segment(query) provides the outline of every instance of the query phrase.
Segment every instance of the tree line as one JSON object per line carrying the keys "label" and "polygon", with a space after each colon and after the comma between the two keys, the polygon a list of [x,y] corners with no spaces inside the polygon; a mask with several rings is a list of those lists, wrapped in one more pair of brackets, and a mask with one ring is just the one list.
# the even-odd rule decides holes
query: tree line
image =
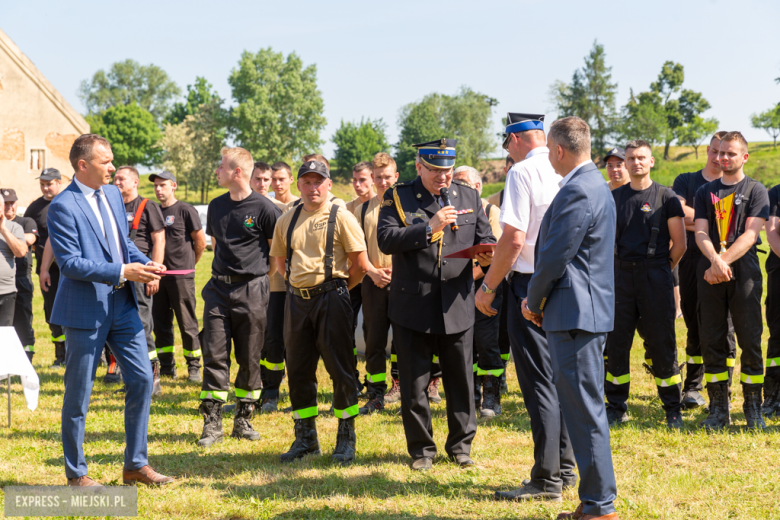
{"label": "tree line", "polygon": [[[323,97],[317,85],[317,65],[308,65],[294,52],[286,56],[269,48],[255,52],[244,51],[228,77],[233,105],[229,107],[205,78],[199,77],[183,92],[162,68],[129,60],[112,64],[108,71],[100,70],[80,85],[79,95],[88,112],[86,118],[93,130],[112,141],[116,163],[162,167],[174,173],[183,189],[196,191],[204,204],[214,181],[213,172],[220,148],[230,142],[248,149],[259,161],[296,163],[303,155],[321,151],[322,133],[326,125]],[[613,82],[603,46],[595,42],[582,67],[575,71],[570,82],[556,81],[549,89],[559,116],[576,115],[586,120],[592,128],[594,160],[600,158],[610,146],[638,137],[664,147],[664,157],[668,159],[671,143],[692,146],[698,156],[698,147],[717,129],[718,120],[702,116],[711,106],[701,93],[684,88],[684,66],[668,60],[647,90],[635,94],[632,89],[626,105],[616,108],[617,83]],[[330,140],[335,144],[334,175],[349,178],[352,166],[382,151],[393,151],[403,180],[415,178],[413,144],[444,136],[458,139],[458,165],[469,165],[480,169],[496,149],[497,138],[493,122],[493,109],[498,100],[463,86],[453,94],[432,93],[400,108],[398,115],[399,141],[391,144],[383,119],[362,118],[359,122],[342,121]],[[754,127],[765,129],[775,141],[780,133],[780,104],[751,118]]]}

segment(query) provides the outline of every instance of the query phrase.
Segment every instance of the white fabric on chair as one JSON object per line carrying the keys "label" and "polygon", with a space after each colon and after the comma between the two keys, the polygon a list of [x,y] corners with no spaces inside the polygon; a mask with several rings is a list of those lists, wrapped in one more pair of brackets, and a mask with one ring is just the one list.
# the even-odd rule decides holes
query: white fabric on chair
{"label": "white fabric on chair", "polygon": [[[38,403],[40,381],[38,376],[30,362],[16,333],[14,327],[0,327],[0,381],[7,385],[6,378],[10,375],[16,375],[20,376],[27,405],[30,410],[36,410]],[[0,391],[4,390],[0,386]]]}

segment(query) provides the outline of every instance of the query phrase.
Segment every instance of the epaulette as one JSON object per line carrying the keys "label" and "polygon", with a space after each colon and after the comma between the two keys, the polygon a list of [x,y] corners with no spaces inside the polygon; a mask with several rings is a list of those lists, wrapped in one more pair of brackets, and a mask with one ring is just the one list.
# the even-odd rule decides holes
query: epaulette
{"label": "epaulette", "polygon": [[394,188],[402,186],[411,186],[414,182],[414,180],[408,180],[410,181],[398,182],[397,182],[390,187],[393,188]]}
{"label": "epaulette", "polygon": [[454,180],[451,182],[457,184],[460,186],[472,189],[474,190],[475,188],[468,183],[463,181],[458,180]]}

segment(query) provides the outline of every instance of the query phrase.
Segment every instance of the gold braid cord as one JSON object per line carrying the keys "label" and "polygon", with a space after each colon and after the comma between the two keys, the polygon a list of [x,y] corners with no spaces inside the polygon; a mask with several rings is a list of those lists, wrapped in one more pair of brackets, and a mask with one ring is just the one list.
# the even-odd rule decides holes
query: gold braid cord
{"label": "gold braid cord", "polygon": [[[409,224],[406,222],[405,213],[400,201],[400,199],[397,193],[397,188],[393,186],[393,196],[396,208],[400,218],[403,223],[405,227]],[[441,266],[441,260],[443,241],[444,231],[440,231],[432,234],[431,243],[438,242],[438,257],[439,269]]]}

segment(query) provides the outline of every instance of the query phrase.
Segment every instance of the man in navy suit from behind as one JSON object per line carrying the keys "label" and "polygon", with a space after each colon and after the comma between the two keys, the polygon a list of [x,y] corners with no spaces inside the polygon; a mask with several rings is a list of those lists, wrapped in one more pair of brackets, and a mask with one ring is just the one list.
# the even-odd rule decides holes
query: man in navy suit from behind
{"label": "man in navy suit from behind", "polygon": [[53,308],[51,322],[64,327],[66,346],[65,391],[62,412],[62,435],[67,481],[69,486],[99,486],[88,474],[82,445],[91,392],[103,346],[107,342],[117,359],[126,383],[125,404],[125,431],[127,443],[123,473],[123,483],[168,484],[174,479],[156,473],[147,462],[147,434],[152,386],[152,370],[149,361],[145,334],[132,284],[149,282],[161,278],[154,273],[165,271],[165,266],[152,261],[140,252],[129,238],[123,201],[119,191],[111,182],[113,154],[108,140],[94,134],[85,134],[76,139],[70,151],[70,161],[75,171],[74,181],[51,202],[47,218],[50,241],[62,276]]}
{"label": "man in navy suit from behind", "polygon": [[604,401],[604,375],[603,354],[607,333],[613,330],[614,312],[614,280],[613,273],[616,214],[614,201],[601,173],[590,159],[591,146],[589,126],[579,117],[566,117],[552,124],[548,137],[549,159],[556,172],[563,177],[560,188],[543,218],[536,247],[535,271],[529,282],[527,299],[522,302],[523,315],[546,331],[552,361],[553,375],[565,423],[569,433],[580,475],[579,495],[581,503],[573,513],[560,513],[558,519],[599,520],[618,520],[615,509],[616,487],[611,454],[609,430]]}

